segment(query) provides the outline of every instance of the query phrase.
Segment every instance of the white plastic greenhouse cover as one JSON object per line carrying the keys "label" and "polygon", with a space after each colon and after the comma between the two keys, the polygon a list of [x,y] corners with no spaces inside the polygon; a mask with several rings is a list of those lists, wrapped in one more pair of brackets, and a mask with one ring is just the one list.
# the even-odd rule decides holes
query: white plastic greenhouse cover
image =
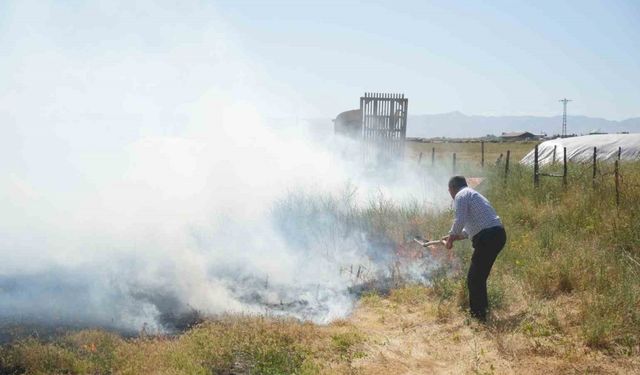
{"label": "white plastic greenhouse cover", "polygon": [[[563,158],[563,147],[567,147],[567,160],[571,162],[588,162],[593,160],[593,148],[597,147],[597,161],[612,161],[618,158],[618,148],[621,147],[621,160],[640,160],[640,134],[603,134],[601,135],[593,135],[565,138],[559,138],[543,142],[538,146],[539,154],[539,165],[552,164],[554,156],[554,145],[556,149],[555,161],[561,163]],[[519,163],[526,165],[534,165],[534,150],[531,150]]]}

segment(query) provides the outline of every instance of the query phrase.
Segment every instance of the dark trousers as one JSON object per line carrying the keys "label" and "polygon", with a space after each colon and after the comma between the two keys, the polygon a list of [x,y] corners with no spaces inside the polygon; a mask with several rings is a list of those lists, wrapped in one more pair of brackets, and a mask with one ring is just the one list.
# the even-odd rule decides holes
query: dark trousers
{"label": "dark trousers", "polygon": [[469,292],[469,299],[471,314],[476,318],[483,321],[486,320],[486,315],[488,306],[487,287],[486,283],[492,267],[496,258],[506,243],[506,233],[503,227],[498,226],[496,227],[488,228],[481,231],[472,238],[473,249],[474,249],[467,279],[467,284]]}

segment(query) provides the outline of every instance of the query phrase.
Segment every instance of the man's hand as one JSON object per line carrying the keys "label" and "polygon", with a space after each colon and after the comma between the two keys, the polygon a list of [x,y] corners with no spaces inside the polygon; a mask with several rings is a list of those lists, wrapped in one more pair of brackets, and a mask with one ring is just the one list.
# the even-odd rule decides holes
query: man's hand
{"label": "man's hand", "polygon": [[462,236],[458,235],[447,235],[442,238],[443,241],[445,241],[445,248],[448,249],[452,249],[454,241],[462,239]]}

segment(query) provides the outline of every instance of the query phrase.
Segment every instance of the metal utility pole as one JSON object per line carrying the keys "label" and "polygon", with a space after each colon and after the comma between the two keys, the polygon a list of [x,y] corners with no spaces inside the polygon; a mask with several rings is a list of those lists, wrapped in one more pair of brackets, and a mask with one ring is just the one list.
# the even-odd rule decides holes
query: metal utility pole
{"label": "metal utility pole", "polygon": [[563,114],[562,133],[562,138],[568,137],[567,136],[567,131],[566,127],[567,119],[567,103],[571,101],[573,101],[566,98],[560,100],[558,101],[563,103]]}

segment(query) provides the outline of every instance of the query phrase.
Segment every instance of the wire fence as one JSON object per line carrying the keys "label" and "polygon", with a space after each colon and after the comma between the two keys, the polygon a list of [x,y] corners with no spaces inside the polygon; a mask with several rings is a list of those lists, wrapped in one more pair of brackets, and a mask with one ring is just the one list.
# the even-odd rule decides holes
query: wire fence
{"label": "wire fence", "polygon": [[[623,190],[640,189],[640,179],[629,178],[623,165],[630,165],[635,162],[625,162],[621,161],[622,149],[618,147],[617,159],[611,164],[597,159],[598,151],[596,147],[593,148],[593,156],[588,163],[571,162],[567,157],[567,148],[563,147],[560,157],[556,158],[556,148],[553,152],[553,162],[549,165],[541,165],[538,155],[538,144],[534,149],[534,159],[532,175],[533,186],[540,190],[540,178],[562,178],[562,184],[565,189],[571,184],[580,183],[590,180],[593,187],[601,186],[609,182],[613,183],[614,188],[615,200],[617,206],[621,205],[621,195]],[[480,156],[479,170],[477,164],[466,168],[467,171],[473,171],[474,175],[484,177],[497,171],[502,177],[504,183],[506,184],[512,171],[511,150],[506,150],[506,153],[501,153],[495,163],[486,163],[484,142],[481,141],[479,150]],[[441,168],[445,159],[440,156],[436,159],[436,147],[431,148],[430,163],[424,153],[420,152],[417,159],[419,165],[435,167],[438,158]],[[450,166],[452,175],[456,175],[463,169],[456,152],[450,152]],[[638,173],[630,173],[630,176],[637,177]],[[629,172],[634,171],[639,168],[630,168]]]}

